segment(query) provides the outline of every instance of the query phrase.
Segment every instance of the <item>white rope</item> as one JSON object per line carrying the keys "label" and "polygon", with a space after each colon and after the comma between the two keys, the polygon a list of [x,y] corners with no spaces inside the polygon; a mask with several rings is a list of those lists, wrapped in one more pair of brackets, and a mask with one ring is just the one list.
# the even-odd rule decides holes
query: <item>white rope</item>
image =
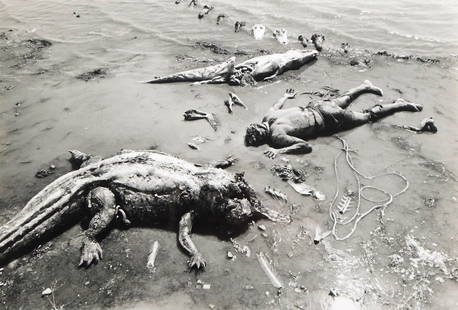
{"label": "white rope", "polygon": [[[334,161],[334,170],[336,178],[336,191],[333,199],[330,204],[329,215],[332,221],[333,221],[332,234],[337,241],[345,240],[351,237],[356,230],[359,222],[374,211],[381,208],[382,216],[386,208],[393,202],[394,198],[405,192],[409,186],[409,182],[404,176],[397,172],[389,172],[371,176],[365,175],[356,169],[355,167],[350,153],[351,151],[347,142],[342,137],[334,136],[341,141],[343,146],[342,151],[337,154]],[[338,160],[342,154],[345,154],[345,160],[352,171],[357,184],[357,201],[356,210],[351,218],[347,220],[339,220],[337,215],[336,204],[339,193],[339,187]],[[401,178],[405,184],[404,188],[395,194],[394,195],[380,188],[373,186],[361,186],[361,179],[372,180],[378,177],[391,175]],[[364,195],[363,192],[370,189],[375,190],[383,194],[387,197],[386,199],[378,200],[371,199]],[[337,235],[337,226],[343,226],[351,224],[353,222],[353,226],[351,230],[347,235],[341,236]],[[367,201],[375,204],[370,209],[363,213],[360,214],[361,198]]]}

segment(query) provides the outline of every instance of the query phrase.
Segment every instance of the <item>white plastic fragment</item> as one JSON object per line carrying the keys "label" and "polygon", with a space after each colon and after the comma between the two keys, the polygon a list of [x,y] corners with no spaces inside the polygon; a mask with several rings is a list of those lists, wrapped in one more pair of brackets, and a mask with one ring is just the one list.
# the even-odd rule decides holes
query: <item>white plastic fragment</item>
{"label": "white plastic fragment", "polygon": [[50,288],[46,288],[46,289],[42,291],[41,295],[43,296],[41,297],[47,296],[52,294],[52,290]]}

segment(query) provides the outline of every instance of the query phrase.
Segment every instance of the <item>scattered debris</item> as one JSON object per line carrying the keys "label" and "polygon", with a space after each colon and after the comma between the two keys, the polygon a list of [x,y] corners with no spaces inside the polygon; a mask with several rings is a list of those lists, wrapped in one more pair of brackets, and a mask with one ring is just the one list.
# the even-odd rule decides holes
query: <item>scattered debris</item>
{"label": "scattered debris", "polygon": [[205,41],[198,41],[194,44],[198,47],[205,48],[203,49],[208,49],[215,54],[227,55],[232,53],[230,51],[226,49],[221,47],[214,43]]}
{"label": "scattered debris", "polygon": [[343,42],[342,44],[341,42],[341,47],[342,51],[346,54],[349,52],[350,44],[347,42]]}
{"label": "scattered debris", "polygon": [[313,187],[303,182],[299,183],[296,183],[290,180],[286,182],[297,192],[302,195],[307,196],[311,196],[316,199],[322,201],[326,199],[325,195],[321,192],[317,190]]}
{"label": "scattered debris", "polygon": [[42,39],[30,39],[23,41],[24,44],[32,46],[37,49],[40,49],[52,46],[52,44],[50,41]]}
{"label": "scattered debris", "polygon": [[203,282],[202,280],[198,279],[196,282],[196,288],[204,289],[205,290],[209,290],[211,288],[211,284]]}
{"label": "scattered debris", "polygon": [[24,102],[17,102],[15,103],[14,112],[14,116],[17,117],[20,115],[19,109],[21,105]]}
{"label": "scattered debris", "polygon": [[275,29],[273,33],[273,36],[279,43],[283,45],[287,45],[288,43],[288,41],[287,30],[282,28],[283,29]]}
{"label": "scattered debris", "polygon": [[40,178],[44,178],[54,173],[53,169],[49,168],[51,169],[40,169],[40,170],[36,172],[35,177]]}
{"label": "scattered debris", "polygon": [[233,245],[233,246],[237,253],[243,254],[247,257],[249,257],[251,256],[251,252],[250,248],[246,245],[243,246],[241,245],[236,241],[232,238],[230,240]]}
{"label": "scattered debris", "polygon": [[198,18],[201,19],[206,15],[208,15],[210,11],[211,11],[215,8],[212,6],[206,5],[205,4],[200,12],[199,11]]}
{"label": "scattered debris", "polygon": [[282,179],[283,181],[287,181],[292,180],[297,183],[297,182],[301,182],[305,181],[305,174],[301,171],[297,169],[293,168],[291,164],[284,165],[280,165],[276,164],[272,166],[271,171],[276,175]]}
{"label": "scattered debris", "polygon": [[225,100],[224,103],[227,106],[229,114],[230,113],[232,113],[232,106],[234,105],[238,105],[243,107],[243,108],[247,110],[248,108],[238,97],[238,96],[233,93],[229,93],[230,100]]}
{"label": "scattered debris", "polygon": [[193,120],[206,119],[214,130],[217,131],[218,126],[218,122],[215,114],[196,110],[197,109],[192,109],[185,111],[183,115],[185,120],[189,121]]}
{"label": "scattered debris", "polygon": [[225,160],[221,160],[214,163],[213,166],[216,168],[225,169],[231,166],[236,162],[238,161],[238,159],[233,157],[233,155],[229,155]]}
{"label": "scattered debris", "polygon": [[200,149],[196,144],[192,143],[187,143],[188,146],[192,149],[196,150],[200,150]]}
{"label": "scattered debris", "polygon": [[245,27],[246,26],[246,22],[244,21],[236,21],[234,25],[234,29],[236,33],[240,31],[242,27]]}
{"label": "scattered debris", "polygon": [[390,57],[399,61],[409,60],[413,60],[417,61],[421,63],[434,64],[436,64],[440,62],[440,58],[435,58],[429,57],[410,55],[399,55],[392,53],[389,52],[385,50],[383,51],[378,51],[372,54],[379,56],[383,56]]}
{"label": "scattered debris", "polygon": [[438,201],[439,199],[436,197],[423,197],[423,202],[424,206],[429,208],[433,208],[437,207]]}
{"label": "scattered debris", "polygon": [[334,288],[331,288],[329,292],[329,296],[334,297],[335,297],[339,296],[339,292]]}
{"label": "scattered debris", "polygon": [[265,30],[265,26],[261,24],[255,24],[251,29],[251,33],[255,39],[256,40],[262,40],[264,36]]}
{"label": "scattered debris", "polygon": [[102,68],[98,68],[98,69],[80,74],[81,75],[76,76],[76,78],[82,80],[86,82],[99,78],[103,78],[107,77],[107,73],[106,69]]}
{"label": "scattered debris", "polygon": [[231,260],[233,260],[237,257],[230,251],[228,251],[227,254],[227,258]]}
{"label": "scattered debris", "polygon": [[344,194],[341,199],[338,205],[337,206],[338,211],[340,214],[344,214],[348,209],[350,206],[352,201],[352,197]]}
{"label": "scattered debris", "polygon": [[404,261],[403,257],[397,254],[393,254],[393,255],[388,256],[389,260],[388,266],[391,267],[396,267],[402,264]]}
{"label": "scattered debris", "polygon": [[51,295],[53,291],[52,292],[51,288],[46,288],[46,289],[42,291],[41,296],[42,294],[42,297],[49,295]]}
{"label": "scattered debris", "polygon": [[220,25],[221,20],[225,18],[227,16],[224,14],[219,14],[217,18],[216,24],[219,25]]}
{"label": "scattered debris", "polygon": [[309,43],[310,45],[310,41],[309,39],[304,37],[303,35],[299,35],[298,38],[298,40],[305,49],[308,45]]}
{"label": "scattered debris", "polygon": [[195,136],[197,137],[192,138],[192,141],[196,144],[202,144],[208,141],[208,139],[200,136]]}
{"label": "scattered debris", "polygon": [[435,174],[431,173],[426,176],[434,178],[438,181],[444,183],[449,181],[450,180],[457,181],[457,178],[453,172],[447,168],[447,167],[443,162],[431,160],[425,158],[424,157],[425,161],[420,163],[419,165],[434,172]]}
{"label": "scattered debris", "polygon": [[276,275],[273,270],[267,259],[263,253],[264,252],[261,252],[256,255],[259,263],[261,266],[263,270],[271,282],[274,287],[278,289],[282,288],[283,286],[281,282]]}
{"label": "scattered debris", "polygon": [[158,241],[154,241],[154,242],[152,246],[151,251],[148,257],[147,262],[147,267],[151,272],[155,272],[156,271],[156,267],[155,262],[158,252],[159,247],[160,245]]}
{"label": "scattered debris", "polygon": [[[342,144],[342,149],[336,156],[334,160],[334,169],[336,181],[336,190],[329,208],[329,213],[330,219],[333,223],[332,228],[332,234],[336,240],[342,241],[348,239],[354,234],[360,221],[365,217],[377,210],[381,209],[382,217],[384,211],[394,200],[394,198],[405,192],[409,187],[409,182],[404,176],[397,172],[386,172],[376,175],[371,176],[363,174],[354,166],[350,148],[347,142],[340,137],[335,136]],[[338,204],[337,201],[339,194],[339,185],[340,183],[338,170],[338,162],[341,155],[344,158],[346,166],[351,169],[352,173],[355,178],[358,185],[356,204],[352,215],[343,220],[338,214],[343,214],[349,208],[351,200],[350,197],[355,194],[347,191]],[[379,187],[368,185],[362,185],[364,181],[371,180],[383,176],[392,176],[400,179],[405,185],[398,191],[393,194],[384,190]],[[378,201],[363,195],[364,190],[371,190],[383,194],[386,198]],[[338,236],[337,227],[344,227],[348,225],[351,227],[346,235],[342,236]],[[361,198],[372,204],[365,212],[361,211]]]}
{"label": "scattered debris", "polygon": [[332,231],[330,230],[323,233],[322,232],[320,226],[317,226],[315,230],[315,235],[313,240],[315,245],[319,244],[319,242],[330,235],[331,235]]}
{"label": "scattered debris", "polygon": [[285,202],[289,201],[288,200],[287,195],[269,186],[266,186],[264,190],[267,193],[272,197],[275,199],[283,200]]}
{"label": "scattered debris", "polygon": [[411,235],[407,235],[405,239],[406,244],[408,248],[412,251],[414,258],[409,259],[415,265],[427,265],[430,267],[434,267],[439,268],[445,275],[450,274],[446,264],[449,258],[444,254],[436,251],[432,251],[421,246]]}
{"label": "scattered debris", "polygon": [[316,50],[320,52],[322,51],[323,46],[325,39],[324,35],[320,34],[313,34],[311,37],[311,41],[314,45]]}

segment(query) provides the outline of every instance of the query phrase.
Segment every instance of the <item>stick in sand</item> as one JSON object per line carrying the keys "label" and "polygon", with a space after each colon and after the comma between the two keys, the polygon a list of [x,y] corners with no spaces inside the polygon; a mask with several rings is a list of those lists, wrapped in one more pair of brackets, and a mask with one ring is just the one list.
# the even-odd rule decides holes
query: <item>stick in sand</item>
{"label": "stick in sand", "polygon": [[257,254],[258,263],[259,262],[263,270],[270,280],[273,286],[278,289],[282,288],[282,284],[271,267],[262,251],[261,252]]}
{"label": "stick in sand", "polygon": [[159,246],[159,242],[157,241],[156,240],[153,244],[151,251],[151,252],[148,257],[147,264],[147,268],[151,270],[153,273],[156,269],[155,262],[158,251]]}

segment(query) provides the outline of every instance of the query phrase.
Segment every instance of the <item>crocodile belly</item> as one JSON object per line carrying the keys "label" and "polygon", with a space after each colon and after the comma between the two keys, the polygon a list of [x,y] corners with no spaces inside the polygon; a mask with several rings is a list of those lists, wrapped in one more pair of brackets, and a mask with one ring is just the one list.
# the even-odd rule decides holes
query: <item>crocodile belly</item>
{"label": "crocodile belly", "polygon": [[165,221],[176,219],[180,206],[180,194],[173,191],[166,193],[159,193],[143,192],[132,189],[118,187],[115,191],[117,195],[117,200],[121,209],[125,212],[128,220],[135,224],[147,225],[161,223]]}

